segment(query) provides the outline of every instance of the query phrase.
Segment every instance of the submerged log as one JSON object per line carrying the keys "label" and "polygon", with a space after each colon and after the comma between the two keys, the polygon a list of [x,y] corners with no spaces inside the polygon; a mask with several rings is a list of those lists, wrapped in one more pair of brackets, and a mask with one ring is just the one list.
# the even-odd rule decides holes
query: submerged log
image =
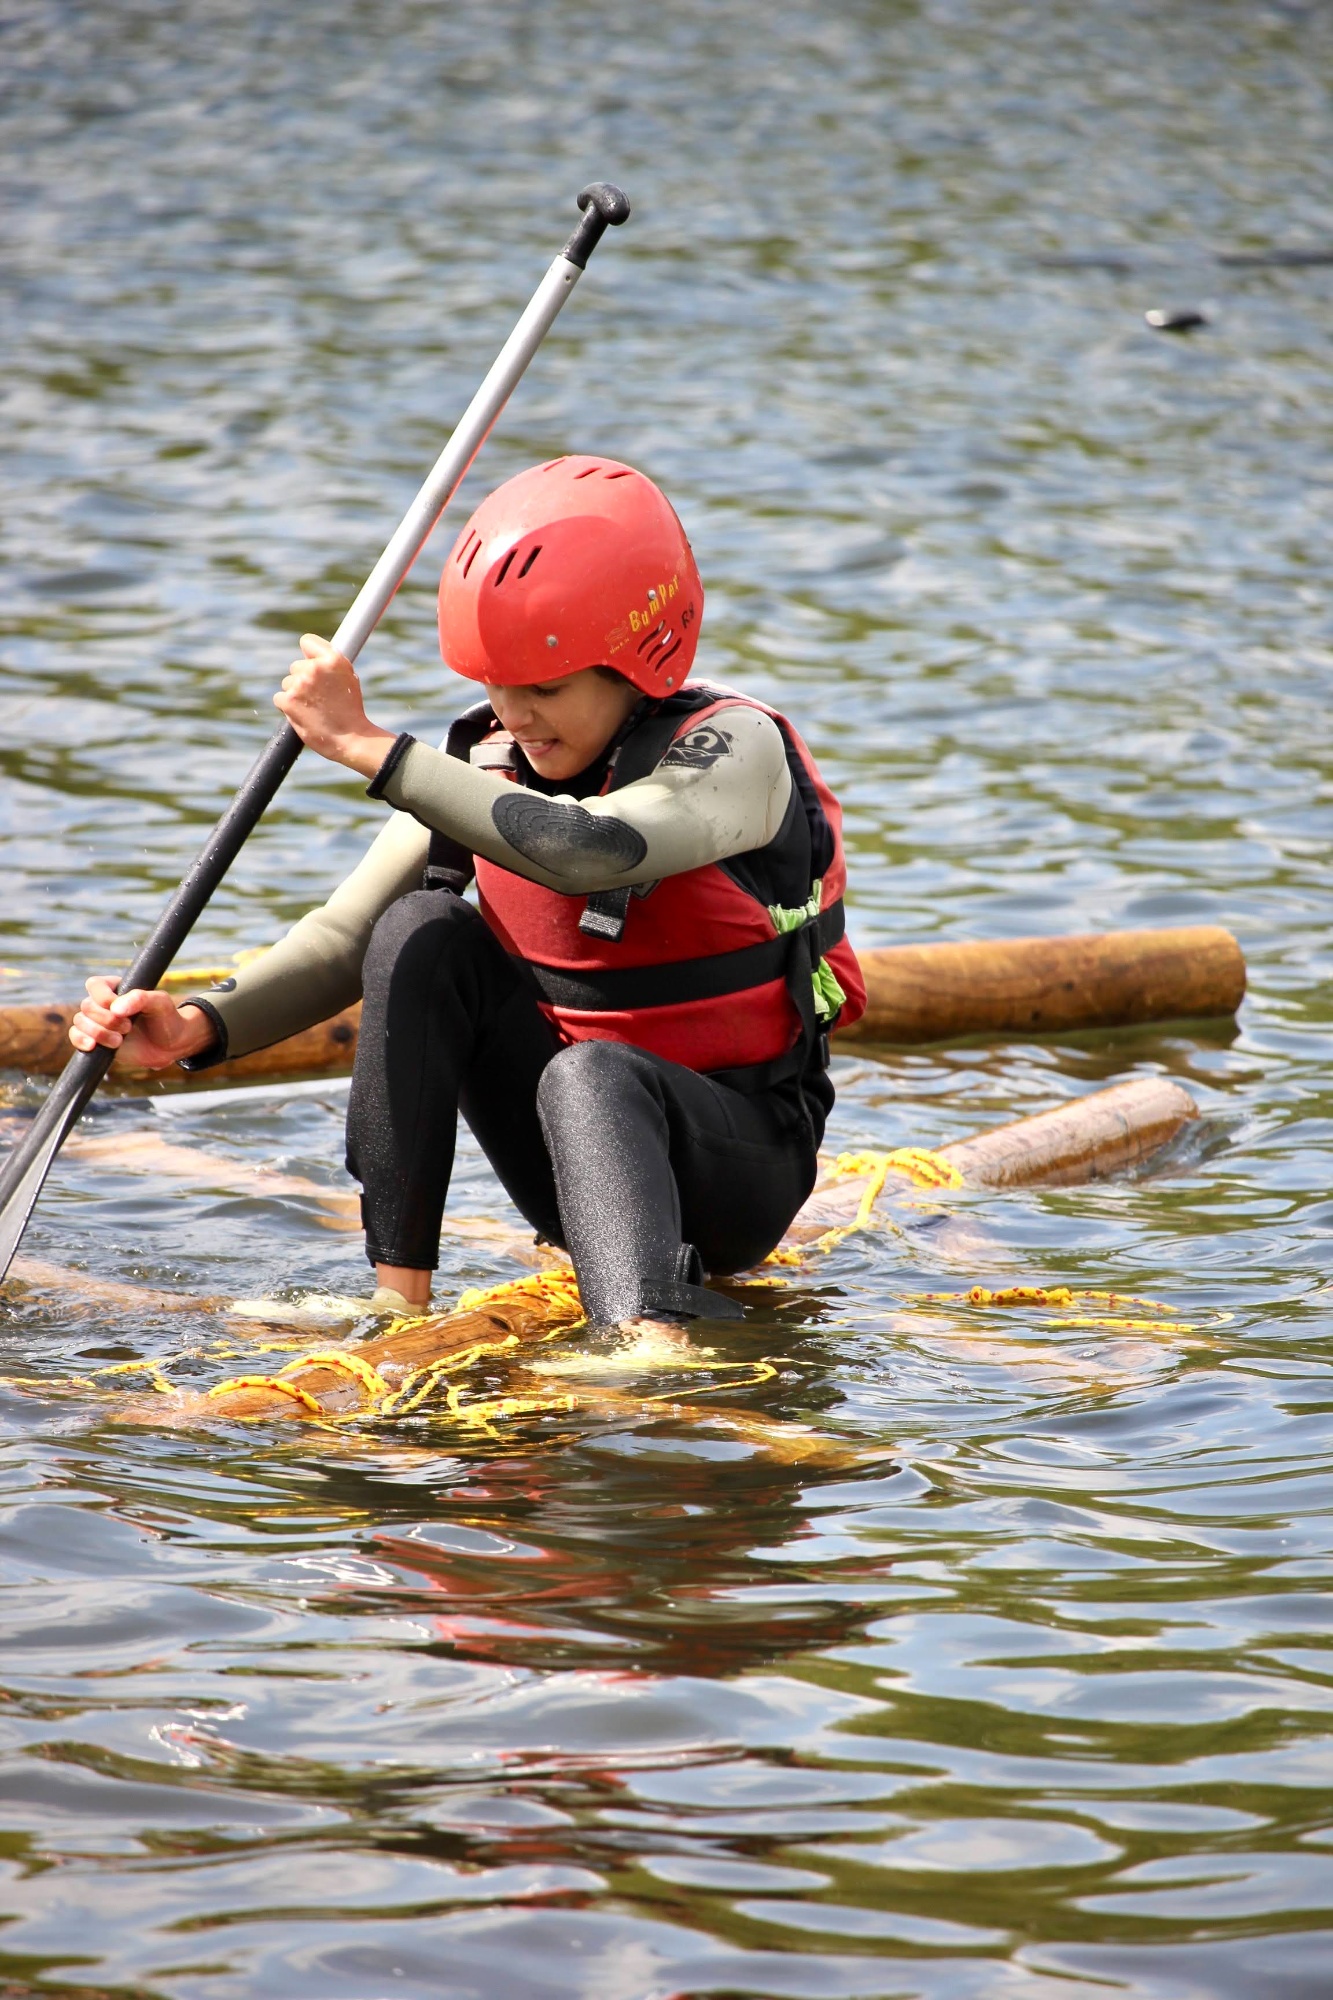
{"label": "submerged log", "polygon": [[[1190,1093],[1166,1078],[1144,1078],[1120,1085],[939,1150],[933,1157],[947,1162],[972,1186],[1066,1185],[1107,1176],[1149,1156],[1199,1114]],[[577,1295],[554,1275],[499,1288],[472,1308],[399,1327],[354,1349],[357,1366],[368,1363],[385,1381],[400,1384],[411,1370],[426,1370],[477,1344],[497,1357],[508,1348],[521,1368],[525,1350],[556,1327],[579,1319]],[[355,1411],[366,1399],[365,1382],[350,1374],[343,1353],[328,1353],[293,1367],[284,1389],[241,1376],[234,1387],[189,1399],[175,1419],[195,1422],[214,1416],[303,1418]],[[799,1213],[784,1243],[808,1251],[855,1217],[870,1175],[854,1174],[826,1182]],[[606,1404],[609,1392],[561,1381],[572,1403]],[[803,1455],[799,1442],[791,1440],[792,1455]]]}
{"label": "submerged log", "polygon": [[[990,1034],[1038,1038],[1072,1030],[1233,1015],[1244,997],[1246,965],[1237,940],[1218,926],[1200,926],[1162,931],[1129,931],[1080,936],[885,947],[859,953],[868,991],[867,1012],[858,1023],[834,1036],[842,1048],[854,1044],[909,1045]],[[354,1059],[361,1009],[358,1003],[315,1028],[205,1072],[211,1083],[282,1076],[315,1076],[347,1070]],[[0,1066],[35,1075],[59,1073],[68,1057],[73,1003],[0,1005]],[[117,1063],[112,1074],[117,1083],[143,1082],[150,1073]]]}

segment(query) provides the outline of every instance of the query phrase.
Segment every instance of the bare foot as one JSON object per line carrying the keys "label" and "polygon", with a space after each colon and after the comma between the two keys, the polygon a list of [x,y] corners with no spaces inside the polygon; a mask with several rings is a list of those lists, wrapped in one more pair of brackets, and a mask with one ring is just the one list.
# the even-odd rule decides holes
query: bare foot
{"label": "bare foot", "polygon": [[645,1341],[660,1343],[664,1346],[691,1353],[697,1352],[686,1329],[678,1323],[661,1321],[648,1317],[639,1317],[619,1323],[619,1331],[632,1342]]}

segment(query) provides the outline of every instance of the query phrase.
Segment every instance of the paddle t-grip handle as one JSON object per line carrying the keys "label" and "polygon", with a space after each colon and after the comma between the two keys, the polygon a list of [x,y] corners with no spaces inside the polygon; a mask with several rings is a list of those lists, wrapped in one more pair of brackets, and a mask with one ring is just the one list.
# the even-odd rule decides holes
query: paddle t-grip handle
{"label": "paddle t-grip handle", "polygon": [[560,253],[568,261],[582,270],[608,227],[622,225],[631,215],[631,205],[623,191],[610,182],[595,182],[584,187],[575,199],[583,218]]}

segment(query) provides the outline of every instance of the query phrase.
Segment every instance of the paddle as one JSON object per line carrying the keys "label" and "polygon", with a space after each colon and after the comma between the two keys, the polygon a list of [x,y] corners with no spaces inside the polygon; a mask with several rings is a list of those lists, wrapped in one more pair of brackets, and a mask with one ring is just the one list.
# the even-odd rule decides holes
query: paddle
{"label": "paddle", "polygon": [[[576,197],[582,220],[544,277],[441,454],[332,639],[333,646],[353,663],[415,560],[570,293],[607,226],[624,223],[631,211],[625,194],[609,183],[594,183]],[[266,746],[213,831],[121,983],[121,990],[154,989],[301,752],[302,742],[285,722]],[[6,1273],[54,1158],[113,1061],[115,1051],[100,1047],[71,1057],[21,1143],[16,1146],[0,1172],[0,1278]]]}

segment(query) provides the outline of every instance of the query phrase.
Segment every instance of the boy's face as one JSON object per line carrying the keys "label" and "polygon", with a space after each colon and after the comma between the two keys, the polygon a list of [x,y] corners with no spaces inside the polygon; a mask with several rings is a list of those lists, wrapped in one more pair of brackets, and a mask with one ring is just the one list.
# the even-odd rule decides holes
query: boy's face
{"label": "boy's face", "polygon": [[486,695],[503,728],[515,738],[531,765],[542,777],[557,781],[573,777],[588,767],[608,745],[640,697],[636,688],[620,676],[610,677],[593,667],[550,682],[511,687],[484,683]]}

